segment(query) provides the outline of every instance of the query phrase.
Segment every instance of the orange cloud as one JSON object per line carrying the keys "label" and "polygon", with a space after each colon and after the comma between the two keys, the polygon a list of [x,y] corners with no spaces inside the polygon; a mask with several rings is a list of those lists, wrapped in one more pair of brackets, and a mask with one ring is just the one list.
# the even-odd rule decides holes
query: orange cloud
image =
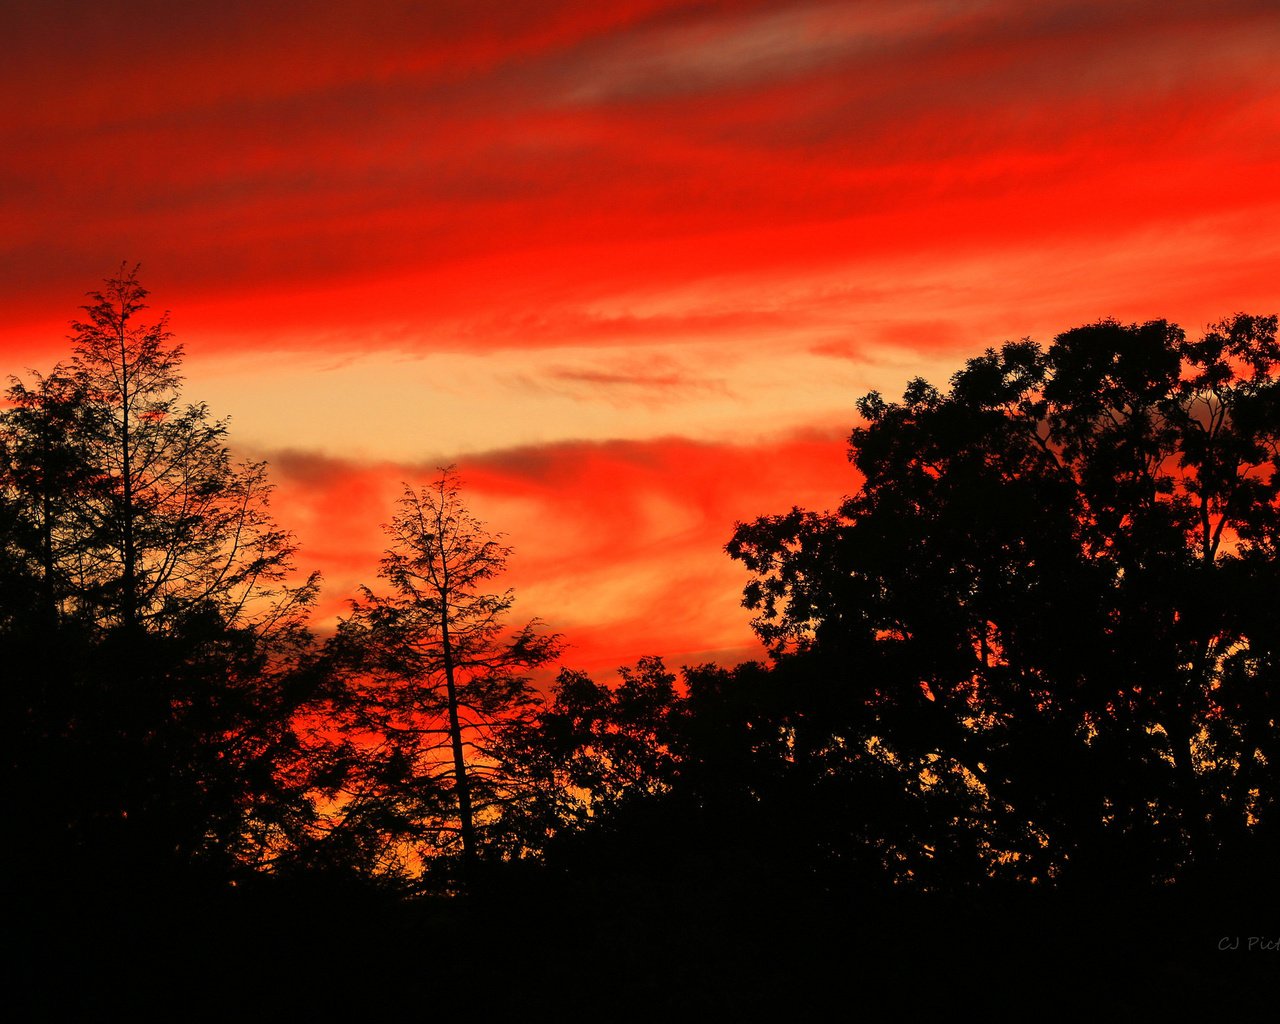
{"label": "orange cloud", "polygon": [[[467,504],[493,531],[506,533],[515,550],[506,584],[516,587],[520,615],[542,618],[572,644],[566,663],[605,668],[653,652],[688,661],[715,650],[730,658],[758,654],[740,599],[745,575],[722,551],[736,522],[801,504],[833,507],[854,482],[844,455],[843,429],[830,429],[752,445],[711,444],[673,438],[645,442],[569,443],[486,453],[460,460]],[[434,465],[357,464],[311,453],[279,452],[270,456],[278,516],[300,537],[302,563],[323,572],[327,580],[318,623],[340,612],[360,581],[372,586],[384,540],[378,526],[389,518],[403,481],[420,486],[437,475]]]}

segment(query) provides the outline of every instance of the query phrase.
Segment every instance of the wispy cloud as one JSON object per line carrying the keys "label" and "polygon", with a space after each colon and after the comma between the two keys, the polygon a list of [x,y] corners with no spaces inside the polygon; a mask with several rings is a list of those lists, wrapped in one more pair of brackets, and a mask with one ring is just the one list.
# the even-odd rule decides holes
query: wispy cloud
{"label": "wispy cloud", "polygon": [[[856,481],[844,458],[844,428],[834,426],[749,445],[699,443],[675,437],[641,442],[575,442],[495,450],[458,459],[469,507],[516,548],[507,583],[516,587],[522,615],[542,617],[574,645],[569,661],[593,666],[654,652],[678,657],[710,648],[756,651],[739,598],[746,576],[722,551],[736,522],[801,503],[833,507]],[[404,482],[418,487],[437,476],[433,463],[363,463],[295,450],[266,453],[278,488],[275,503],[282,520],[294,525],[302,545],[301,561],[324,572],[326,586],[320,618],[340,614],[358,582],[372,583],[385,539],[377,526],[387,519]]]}
{"label": "wispy cloud", "polygon": [[1187,218],[1256,209],[1272,195],[1279,93],[1272,54],[1280,35],[1280,12],[1269,2],[1054,2],[682,3],[638,1],[614,6],[368,3],[359,10],[303,4],[194,4],[156,12],[109,4],[20,4],[10,25],[0,85],[7,144],[0,160],[0,209],[16,322],[72,297],[125,256],[155,267],[177,306],[213,306],[217,296],[291,292],[318,318],[386,328],[378,310],[327,304],[329,292],[378,278],[397,315],[430,327],[461,301],[499,316],[537,315],[548,295],[581,310],[602,295],[728,275],[794,273],[947,248],[1076,235],[1111,244],[1118,228],[1173,227]]}
{"label": "wispy cloud", "polygon": [[[740,645],[747,634],[722,546],[727,522],[792,503],[824,503],[816,480],[842,472],[832,424],[847,426],[855,397],[873,387],[895,394],[910,375],[944,378],[966,355],[1006,339],[1051,333],[1102,316],[1181,319],[1190,329],[1240,307],[1270,313],[1277,305],[1280,138],[1280,10],[1273,0],[720,0],[370,2],[338,4],[44,0],[7,6],[0,64],[0,258],[5,266],[0,346],[14,370],[66,356],[66,324],[87,291],[125,259],[143,261],[143,279],[187,346],[190,395],[232,416],[236,443],[274,453],[282,512],[339,589],[376,564],[379,523],[403,476],[462,461],[484,511],[526,551],[524,598],[595,645],[644,654],[663,625],[676,648]],[[828,432],[814,447],[794,433],[807,425]]]}

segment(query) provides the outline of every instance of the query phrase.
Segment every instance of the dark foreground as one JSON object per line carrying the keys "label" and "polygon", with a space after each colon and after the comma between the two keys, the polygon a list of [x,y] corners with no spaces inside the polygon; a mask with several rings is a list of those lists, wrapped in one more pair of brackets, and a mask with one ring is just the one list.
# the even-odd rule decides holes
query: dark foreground
{"label": "dark foreground", "polygon": [[1271,1008],[1280,971],[1280,923],[1274,891],[1229,884],[1193,893],[950,898],[844,892],[825,887],[774,883],[758,886],[723,877],[659,882],[614,878],[571,886],[545,883],[471,899],[403,901],[333,885],[279,886],[214,894],[106,893],[21,910],[13,1004],[29,1019],[155,1010],[168,1019],[254,1019],[404,1012],[426,1017],[453,1008],[481,1016],[543,1009],[569,1020],[758,1011],[820,1017],[836,1007],[843,1018],[887,1011],[938,1011],[976,1004],[985,1011],[1041,1015],[1111,1010],[1142,1013],[1212,1011],[1218,1019]]}

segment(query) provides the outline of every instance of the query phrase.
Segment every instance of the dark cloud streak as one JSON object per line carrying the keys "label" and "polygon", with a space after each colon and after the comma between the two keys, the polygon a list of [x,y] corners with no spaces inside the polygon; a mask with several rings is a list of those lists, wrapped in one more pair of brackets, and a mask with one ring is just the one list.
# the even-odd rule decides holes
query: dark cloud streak
{"label": "dark cloud streak", "polygon": [[[637,1],[605,13],[572,3],[545,5],[371,4],[359,14],[314,5],[107,5],[109,14],[79,4],[26,5],[9,47],[18,58],[1,77],[10,145],[0,163],[6,258],[22,268],[24,293],[40,300],[125,256],[162,264],[189,289],[244,288],[268,275],[284,284],[434,268],[516,251],[570,252],[577,245],[628,247],[652,239],[724,250],[678,273],[735,273],[746,250],[715,239],[726,230],[828,225],[817,260],[1023,231],[1109,231],[1119,208],[1131,223],[1257,204],[1271,177],[1249,167],[1274,165],[1280,143],[1260,129],[1278,102],[1272,45],[1280,41],[1280,14],[1271,3],[1104,3],[683,5]],[[1206,188],[1233,153],[1245,164],[1229,195]],[[854,241],[832,226],[848,218],[865,224]],[[1041,212],[1030,226],[1015,203],[1021,194]],[[762,269],[788,258],[765,250],[753,258]],[[1081,206],[1071,194],[1076,182],[1096,202]]]}

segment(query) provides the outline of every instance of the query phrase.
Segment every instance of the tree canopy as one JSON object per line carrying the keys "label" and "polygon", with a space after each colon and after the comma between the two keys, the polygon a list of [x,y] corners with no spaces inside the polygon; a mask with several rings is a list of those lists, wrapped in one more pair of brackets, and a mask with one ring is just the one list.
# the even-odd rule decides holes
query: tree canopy
{"label": "tree canopy", "polygon": [[[1276,319],[1236,315],[1193,342],[1164,321],[1130,326],[1107,320],[1061,334],[1047,349],[1027,340],[985,352],[956,373],[946,394],[917,378],[895,404],[872,392],[858,403],[865,422],[850,437],[850,460],[862,481],[836,513],[792,512],[739,525],[728,550],[753,572],[744,599],[757,613],[756,628],[786,669],[804,676],[826,707],[809,721],[806,747],[827,752],[837,743],[844,766],[888,757],[906,779],[922,780],[943,814],[947,845],[962,844],[981,874],[1036,880],[1172,880],[1274,847],[1276,833],[1277,643],[1280,624],[1279,388]],[[939,856],[938,842],[916,834],[894,854],[920,865]]]}
{"label": "tree canopy", "polygon": [[378,873],[409,875],[461,852],[462,879],[472,881],[482,853],[482,832],[499,818],[512,795],[513,781],[495,752],[495,731],[511,726],[536,702],[528,674],[556,657],[561,639],[540,629],[537,619],[513,629],[506,621],[515,601],[514,591],[488,589],[504,572],[512,549],[471,514],[462,499],[460,476],[449,466],[431,484],[418,488],[406,485],[385,531],[390,541],[378,571],[386,590],[363,589],[328,646],[328,663],[338,686],[326,708],[325,729],[336,729],[340,741],[331,753],[324,789],[333,811],[327,845],[357,844]]}

